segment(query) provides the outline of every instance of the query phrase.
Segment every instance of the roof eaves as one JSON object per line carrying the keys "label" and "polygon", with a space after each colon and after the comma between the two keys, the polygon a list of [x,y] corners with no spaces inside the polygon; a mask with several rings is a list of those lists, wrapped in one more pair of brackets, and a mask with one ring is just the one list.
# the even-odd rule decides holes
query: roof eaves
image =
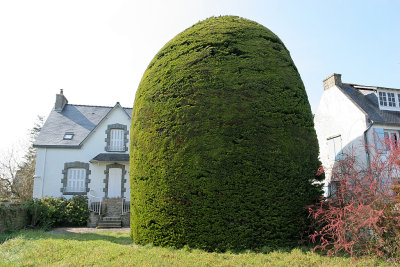
{"label": "roof eaves", "polygon": [[132,117],[131,118],[132,114],[129,114],[127,111],[127,109],[131,109],[129,108],[122,108],[128,116],[130,120]]}
{"label": "roof eaves", "polygon": [[400,90],[400,88],[392,88],[377,86],[370,86],[357,84],[347,83],[341,83],[343,84],[351,86],[355,88],[364,89],[376,90],[380,89],[387,90]]}
{"label": "roof eaves", "polygon": [[387,125],[392,126],[399,126],[399,124],[394,122],[373,122],[372,120],[371,124],[377,125],[381,125],[383,126]]}
{"label": "roof eaves", "polygon": [[83,146],[79,145],[41,145],[33,144],[32,147],[35,148],[66,148],[75,149],[79,149]]}

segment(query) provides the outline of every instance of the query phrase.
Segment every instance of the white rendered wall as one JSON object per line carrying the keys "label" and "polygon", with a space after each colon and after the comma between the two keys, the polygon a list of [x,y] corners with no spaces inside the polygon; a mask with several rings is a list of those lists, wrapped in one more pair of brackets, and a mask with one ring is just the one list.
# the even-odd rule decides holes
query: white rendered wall
{"label": "white rendered wall", "polygon": [[342,143],[342,149],[345,154],[348,154],[353,151],[357,152],[358,159],[366,163],[366,156],[364,146],[364,131],[367,129],[366,116],[338,87],[334,86],[324,91],[321,100],[314,118],[314,122],[320,149],[320,159],[325,170],[326,179],[324,184],[327,185],[330,181],[331,171],[335,160],[329,157],[328,144],[328,138],[338,135],[341,135]]}
{"label": "white rendered wall", "polygon": [[[96,194],[103,197],[104,180],[106,176],[104,173],[107,164],[111,164],[114,162],[106,163],[90,163],[89,161],[100,153],[105,153],[106,141],[105,142],[107,126],[111,124],[119,123],[127,126],[129,131],[131,121],[125,111],[118,107],[113,109],[99,126],[89,136],[84,142],[81,149],[51,148],[38,148],[35,174],[34,197],[37,198],[48,196],[59,197],[64,195],[60,190],[64,185],[60,182],[63,178],[62,172],[64,168],[64,163],[78,161],[88,163],[91,174],[88,176],[91,181],[88,186],[90,190],[94,190]],[[125,197],[129,198],[129,164],[124,164],[127,172],[125,176],[126,181],[125,186],[126,190]],[[122,154],[129,153],[129,144],[127,143],[128,151]],[[65,195],[68,199],[73,196]],[[129,133],[128,135],[128,142],[129,142]]]}

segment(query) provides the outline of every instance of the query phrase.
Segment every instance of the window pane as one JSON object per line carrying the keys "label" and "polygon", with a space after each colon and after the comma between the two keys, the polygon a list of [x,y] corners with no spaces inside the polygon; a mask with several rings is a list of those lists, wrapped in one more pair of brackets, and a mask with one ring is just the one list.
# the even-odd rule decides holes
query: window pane
{"label": "window pane", "polygon": [[387,103],[386,92],[379,92],[379,101],[381,106],[387,106]]}
{"label": "window pane", "polygon": [[388,106],[390,107],[394,107],[396,106],[395,101],[395,94],[393,93],[389,93],[387,94],[388,98]]}
{"label": "window pane", "polygon": [[398,95],[398,101],[399,105],[398,103],[399,107],[400,107],[400,94],[396,94]]}

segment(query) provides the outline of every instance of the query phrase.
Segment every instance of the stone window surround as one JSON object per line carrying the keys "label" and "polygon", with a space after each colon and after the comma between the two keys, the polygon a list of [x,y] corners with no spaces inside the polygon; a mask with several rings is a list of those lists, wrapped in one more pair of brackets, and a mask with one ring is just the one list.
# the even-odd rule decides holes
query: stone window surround
{"label": "stone window surround", "polygon": [[[127,147],[128,140],[128,136],[127,138],[129,131],[127,130],[127,126],[122,124],[117,123],[115,124],[111,124],[107,126],[107,130],[105,132],[107,137],[105,138],[106,144],[105,151],[110,152],[124,152],[128,151],[128,145]],[[110,134],[112,129],[119,129],[124,130],[124,150],[122,151],[112,151],[109,149],[110,141]]]}
{"label": "stone window surround", "polygon": [[112,164],[106,165],[106,170],[103,172],[106,174],[106,178],[103,180],[104,184],[103,192],[105,193],[104,197],[107,198],[108,198],[108,191],[109,173],[109,169],[112,168],[118,168],[122,169],[121,184],[121,198],[124,198],[124,194],[126,191],[125,184],[127,180],[126,181],[125,176],[127,172],[125,169],[125,165],[114,163]]}
{"label": "stone window surround", "polygon": [[[80,161],[76,161],[74,162],[68,162],[64,163],[64,169],[62,170],[63,178],[60,182],[64,185],[63,186],[60,190],[63,194],[64,195],[86,195],[89,190],[88,184],[90,183],[89,174],[90,176],[91,172],[89,169],[89,163],[79,162]],[[67,187],[68,177],[68,169],[71,168],[81,168],[86,169],[86,173],[85,184],[86,192],[64,192],[65,188]]]}

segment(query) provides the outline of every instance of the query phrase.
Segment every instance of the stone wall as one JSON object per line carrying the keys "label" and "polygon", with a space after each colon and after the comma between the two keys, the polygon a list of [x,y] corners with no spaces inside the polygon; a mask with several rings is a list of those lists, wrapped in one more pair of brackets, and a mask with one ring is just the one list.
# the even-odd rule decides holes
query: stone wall
{"label": "stone wall", "polygon": [[121,216],[122,226],[125,227],[130,227],[130,214],[129,212]]}
{"label": "stone wall", "polygon": [[24,209],[23,204],[20,204],[0,203],[0,234],[6,232],[6,231],[19,230],[25,228],[29,223],[29,217],[27,213],[26,209]]}
{"label": "stone wall", "polygon": [[102,214],[108,216],[120,216],[122,212],[122,198],[106,198],[103,200],[102,207]]}
{"label": "stone wall", "polygon": [[93,228],[97,227],[99,221],[101,217],[101,216],[94,212],[90,212],[89,219],[87,223],[87,227],[89,227]]}

